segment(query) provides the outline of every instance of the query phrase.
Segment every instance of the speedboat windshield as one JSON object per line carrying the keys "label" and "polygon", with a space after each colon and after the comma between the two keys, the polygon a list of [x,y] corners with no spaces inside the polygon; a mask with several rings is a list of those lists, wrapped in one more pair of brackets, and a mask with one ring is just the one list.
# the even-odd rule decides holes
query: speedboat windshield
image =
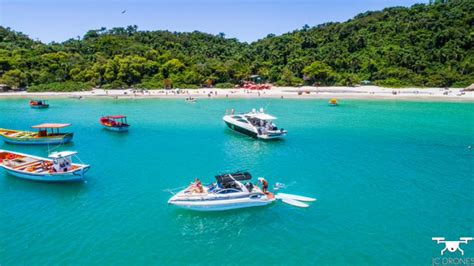
{"label": "speedboat windshield", "polygon": [[216,180],[220,183],[222,184],[230,182],[238,181],[242,181],[251,180],[252,178],[251,174],[247,172],[238,172],[234,173],[230,173],[218,175],[216,176]]}

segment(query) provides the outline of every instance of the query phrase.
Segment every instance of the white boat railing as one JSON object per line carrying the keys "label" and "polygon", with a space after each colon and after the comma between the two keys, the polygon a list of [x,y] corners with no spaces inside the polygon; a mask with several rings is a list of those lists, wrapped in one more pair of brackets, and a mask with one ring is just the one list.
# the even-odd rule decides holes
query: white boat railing
{"label": "white boat railing", "polygon": [[188,187],[189,186],[181,186],[183,187],[171,188],[165,189],[162,191],[167,192],[168,192],[172,194],[172,195],[176,195],[179,192]]}

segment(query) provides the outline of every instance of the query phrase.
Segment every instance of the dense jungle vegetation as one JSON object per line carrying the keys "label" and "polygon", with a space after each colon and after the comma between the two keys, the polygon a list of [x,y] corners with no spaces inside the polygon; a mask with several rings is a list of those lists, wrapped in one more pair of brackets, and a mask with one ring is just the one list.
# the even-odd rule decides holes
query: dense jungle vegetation
{"label": "dense jungle vegetation", "polygon": [[252,75],[260,75],[263,79],[276,85],[286,85],[297,86],[305,84],[338,85],[354,85],[366,80],[381,86],[464,87],[474,82],[474,0],[445,0],[427,4],[417,4],[410,7],[395,7],[363,13],[343,23],[327,23],[313,27],[305,26],[301,29],[278,36],[270,34],[264,38],[250,44],[241,42],[236,39],[226,38],[224,34],[213,35],[200,32],[183,33],[164,31],[140,31],[135,27],[89,30],[84,36],[62,42],[45,44],[34,40],[19,32],[0,26],[0,82],[13,87],[27,87],[29,91],[65,91],[87,89],[92,87],[113,88],[133,87],[138,88],[161,88],[166,87],[195,88],[203,86],[228,87],[238,84]]}

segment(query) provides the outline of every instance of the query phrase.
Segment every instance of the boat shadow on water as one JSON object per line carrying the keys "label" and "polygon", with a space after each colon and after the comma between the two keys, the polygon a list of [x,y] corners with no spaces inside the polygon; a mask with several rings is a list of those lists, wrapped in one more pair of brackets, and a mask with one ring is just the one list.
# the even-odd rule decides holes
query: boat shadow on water
{"label": "boat shadow on water", "polygon": [[130,134],[132,134],[131,132],[127,131],[113,131],[103,128],[101,129],[104,137],[109,140],[126,141],[129,137],[130,139]]}
{"label": "boat shadow on water", "polygon": [[275,213],[274,208],[275,204],[265,206],[227,210],[226,211],[206,212],[187,210],[177,208],[171,212],[174,214],[174,221],[181,235],[194,237],[201,236],[207,236],[211,235],[216,236],[220,236],[223,232],[228,236],[237,236],[240,234],[240,230],[235,230],[235,228],[243,228],[251,224],[258,224],[263,221],[271,223],[271,217],[275,217]]}

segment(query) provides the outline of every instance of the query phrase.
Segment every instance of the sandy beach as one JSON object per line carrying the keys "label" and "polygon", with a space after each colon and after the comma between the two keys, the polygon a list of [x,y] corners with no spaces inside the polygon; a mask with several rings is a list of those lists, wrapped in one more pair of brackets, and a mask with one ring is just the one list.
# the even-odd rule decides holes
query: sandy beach
{"label": "sandy beach", "polygon": [[140,98],[184,98],[188,97],[201,98],[271,98],[294,99],[325,99],[329,98],[346,99],[369,99],[412,100],[441,101],[474,101],[474,91],[468,91],[464,92],[460,88],[452,88],[385,88],[374,86],[346,87],[315,87],[306,86],[302,87],[272,87],[271,89],[256,91],[257,90],[235,89],[212,89],[208,88],[196,89],[151,90],[138,90],[130,89],[112,90],[94,89],[90,91],[72,92],[41,92],[29,93],[25,91],[17,92],[8,92],[0,93],[0,98],[72,98],[109,97],[115,99],[131,98],[135,99]]}

